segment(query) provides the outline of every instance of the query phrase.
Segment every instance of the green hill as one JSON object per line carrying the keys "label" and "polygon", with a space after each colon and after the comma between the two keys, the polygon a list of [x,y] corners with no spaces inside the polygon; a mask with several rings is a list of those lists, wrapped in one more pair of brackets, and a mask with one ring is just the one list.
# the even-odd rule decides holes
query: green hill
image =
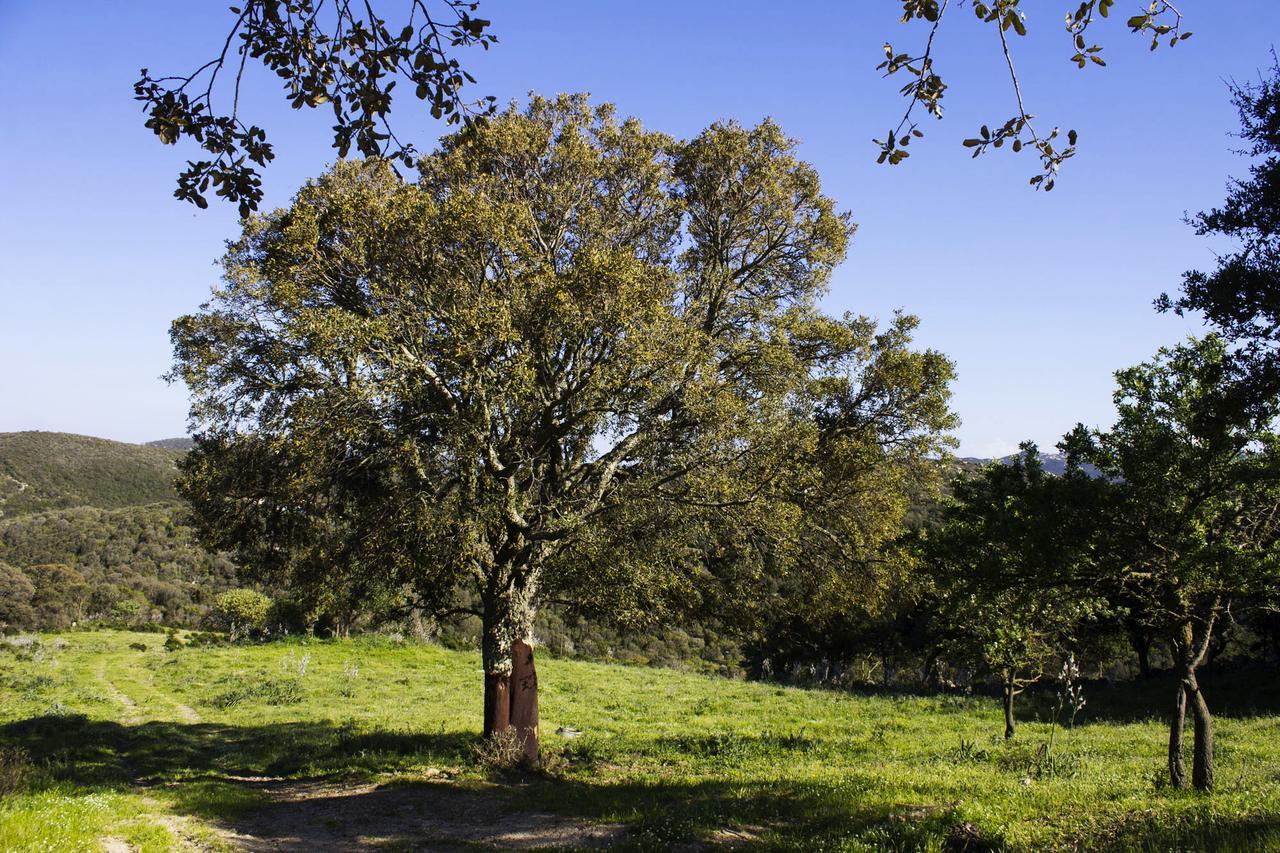
{"label": "green hill", "polygon": [[175,464],[183,451],[168,448],[137,445],[72,434],[32,431],[0,434],[0,518],[9,518],[52,509],[91,506],[108,509],[157,503],[172,503],[178,500],[173,484],[176,469]]}

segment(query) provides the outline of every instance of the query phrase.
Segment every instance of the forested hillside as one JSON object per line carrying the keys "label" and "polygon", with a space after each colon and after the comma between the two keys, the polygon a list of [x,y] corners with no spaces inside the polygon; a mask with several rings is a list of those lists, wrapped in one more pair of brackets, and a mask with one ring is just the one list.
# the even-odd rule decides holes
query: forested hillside
{"label": "forested hillside", "polygon": [[0,562],[25,575],[32,583],[31,612],[0,619],[17,627],[63,628],[75,621],[98,620],[133,626],[148,624],[197,625],[215,596],[235,586],[235,566],[223,556],[209,554],[195,542],[192,529],[181,520],[182,508],[173,504],[113,509],[82,507],[42,512],[0,522]]}
{"label": "forested hillside", "polygon": [[178,499],[173,484],[179,451],[167,448],[136,445],[73,434],[31,431],[0,434],[0,517],[5,519],[46,510],[85,506],[93,506],[108,509],[157,503],[176,503]]}
{"label": "forested hillside", "polygon": [[79,435],[36,431],[0,434],[0,588],[0,628],[60,628],[83,620],[101,620],[123,625],[165,624],[198,625],[213,598],[235,585],[235,566],[224,557],[211,554],[197,544],[174,487],[177,462],[185,451],[168,446],[144,446]]}

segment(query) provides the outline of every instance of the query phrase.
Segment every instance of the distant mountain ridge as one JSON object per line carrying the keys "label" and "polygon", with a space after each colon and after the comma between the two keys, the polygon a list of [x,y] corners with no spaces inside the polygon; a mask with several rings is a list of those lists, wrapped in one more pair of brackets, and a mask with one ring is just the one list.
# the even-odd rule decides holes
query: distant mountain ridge
{"label": "distant mountain ridge", "polygon": [[179,499],[174,488],[177,461],[185,451],[164,446],[137,445],[80,435],[52,432],[29,431],[0,434],[0,520],[44,511],[82,506],[110,509],[160,503],[177,503]]}
{"label": "distant mountain ridge", "polygon": [[145,441],[144,446],[151,447],[155,447],[172,450],[184,451],[188,451],[194,448],[194,443],[193,439],[187,436],[182,437],[168,438],[146,442]]}
{"label": "distant mountain ridge", "polygon": [[[1045,472],[1059,477],[1065,473],[1067,465],[1066,454],[1058,452],[1052,453],[1040,452],[1039,458]],[[984,466],[993,462],[999,462],[1003,464],[1010,464],[1022,454],[1015,453],[997,458],[961,457],[960,461],[980,466]],[[1091,477],[1099,477],[1100,473],[1097,468],[1086,463],[1082,469]]]}

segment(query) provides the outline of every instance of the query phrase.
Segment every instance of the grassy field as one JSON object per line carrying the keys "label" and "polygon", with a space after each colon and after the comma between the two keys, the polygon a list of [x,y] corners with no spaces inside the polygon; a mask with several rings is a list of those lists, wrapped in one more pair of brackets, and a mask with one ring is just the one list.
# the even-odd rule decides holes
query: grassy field
{"label": "grassy field", "polygon": [[[940,849],[962,823],[990,849],[1280,849],[1280,691],[1271,675],[1206,676],[1202,683],[1218,715],[1219,789],[1209,796],[1163,788],[1164,708],[1171,684],[1088,688],[1089,705],[1073,732],[1056,731],[1051,767],[1038,753],[1050,734],[1047,723],[1026,722],[1013,743],[1003,742],[997,702],[986,697],[855,695],[722,680],[670,671],[541,659],[542,715],[550,767],[543,775],[496,771],[475,751],[481,685],[478,655],[379,639],[164,649],[164,635],[87,632],[6,642],[0,652],[0,744],[10,768],[14,747],[26,754],[27,770],[0,772],[0,784],[17,788],[0,802],[0,850],[304,849],[329,846],[485,848],[505,826],[511,843],[566,845],[603,838],[625,849],[697,849],[697,844],[809,850]],[[1024,712],[1046,716],[1051,696],[1032,697]],[[585,733],[571,741],[554,733],[562,724]]]}

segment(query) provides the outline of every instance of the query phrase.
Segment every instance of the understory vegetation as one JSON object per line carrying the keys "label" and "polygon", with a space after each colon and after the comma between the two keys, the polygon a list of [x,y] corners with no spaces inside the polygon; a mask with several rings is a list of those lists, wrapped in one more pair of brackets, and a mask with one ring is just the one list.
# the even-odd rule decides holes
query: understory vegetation
{"label": "understory vegetation", "polygon": [[149,852],[194,844],[216,849],[269,801],[264,785],[339,783],[370,798],[396,785],[431,797],[438,788],[617,828],[620,849],[661,850],[688,841],[811,850],[936,849],[963,836],[977,849],[1266,849],[1280,843],[1280,775],[1274,746],[1280,733],[1280,689],[1252,670],[1205,672],[1201,680],[1214,691],[1218,721],[1218,785],[1212,796],[1169,788],[1164,779],[1165,720],[1151,715],[1174,685],[1167,677],[1123,684],[1085,683],[1089,704],[1069,730],[1054,720],[1054,692],[1029,692],[1018,740],[1001,738],[995,697],[802,689],[678,673],[545,658],[542,703],[545,769],[537,773],[506,769],[477,746],[481,708],[456,701],[480,664],[478,654],[385,637],[209,646],[184,645],[170,652],[156,634],[98,631],[7,639],[0,649],[0,765],[11,788],[0,804],[0,849],[90,850],[109,837]]}

